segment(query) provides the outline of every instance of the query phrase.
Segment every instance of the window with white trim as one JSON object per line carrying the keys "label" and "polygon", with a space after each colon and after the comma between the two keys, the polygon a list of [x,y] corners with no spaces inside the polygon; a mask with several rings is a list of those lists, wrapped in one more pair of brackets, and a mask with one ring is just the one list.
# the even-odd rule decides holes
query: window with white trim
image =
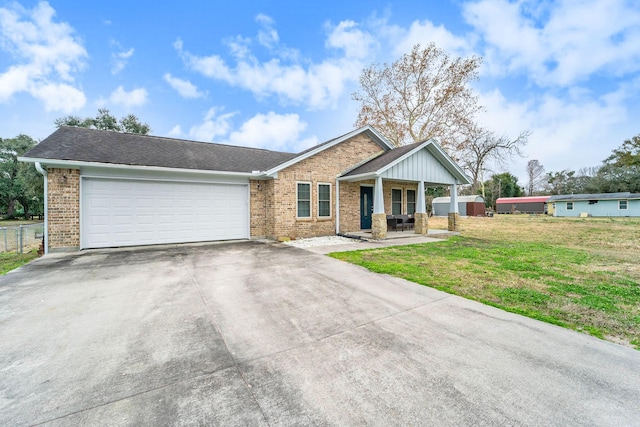
{"label": "window with white trim", "polygon": [[323,218],[327,218],[331,217],[331,184],[325,183],[318,183],[318,217]]}
{"label": "window with white trim", "polygon": [[566,210],[573,210],[573,202],[566,202]]}
{"label": "window with white trim", "polygon": [[402,213],[402,190],[400,189],[392,189],[392,215],[401,215]]}
{"label": "window with white trim", "polygon": [[408,189],[407,191],[406,189],[407,207],[407,214],[410,215],[414,215],[416,211],[416,190],[414,190]]}
{"label": "window with white trim", "polygon": [[296,216],[299,218],[311,218],[311,183],[307,182],[297,182],[296,187],[296,193],[297,207]]}
{"label": "window with white trim", "polygon": [[628,201],[626,200],[619,200],[619,210],[627,210],[628,208]]}

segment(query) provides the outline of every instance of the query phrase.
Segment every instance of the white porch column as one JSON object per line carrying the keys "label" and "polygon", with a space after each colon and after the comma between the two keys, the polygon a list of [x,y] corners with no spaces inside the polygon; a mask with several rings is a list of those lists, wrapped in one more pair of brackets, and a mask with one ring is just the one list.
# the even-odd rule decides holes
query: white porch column
{"label": "white porch column", "polygon": [[451,187],[450,208],[448,216],[448,230],[458,232],[460,223],[460,218],[458,206],[457,191],[457,186],[454,182]]}
{"label": "white porch column", "polygon": [[426,213],[425,191],[424,183],[423,181],[419,181],[418,185],[417,196],[416,213]]}
{"label": "white porch column", "polygon": [[373,214],[385,214],[384,207],[384,203],[383,188],[382,177],[378,176],[375,181],[374,190],[374,209]]}
{"label": "white porch column", "polygon": [[457,187],[455,183],[451,185],[451,187],[450,206],[449,213],[459,213],[457,195]]}
{"label": "white porch column", "polygon": [[383,186],[382,177],[378,176],[375,181],[374,190],[374,210],[372,216],[372,239],[385,239],[387,236],[387,226],[386,217],[384,209],[384,205]]}

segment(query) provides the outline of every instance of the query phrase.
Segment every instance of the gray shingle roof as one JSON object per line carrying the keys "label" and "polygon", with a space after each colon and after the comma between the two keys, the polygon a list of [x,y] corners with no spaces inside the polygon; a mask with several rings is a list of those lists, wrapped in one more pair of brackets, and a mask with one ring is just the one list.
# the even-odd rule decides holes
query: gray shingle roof
{"label": "gray shingle roof", "polygon": [[144,135],[122,133],[75,127],[62,126],[23,156],[29,158],[103,163],[142,166],[150,166],[185,169],[231,172],[241,172],[264,171],[296,157],[296,154],[259,149]]}
{"label": "gray shingle roof", "polygon": [[556,195],[550,197],[547,202],[562,201],[569,200],[567,201],[576,200],[585,200],[622,199],[640,199],[640,193],[620,192],[616,193],[609,193],[587,194]]}
{"label": "gray shingle roof", "polygon": [[417,147],[425,142],[420,142],[395,148],[363,164],[344,174],[343,176],[353,176],[375,172],[392,162],[396,160]]}

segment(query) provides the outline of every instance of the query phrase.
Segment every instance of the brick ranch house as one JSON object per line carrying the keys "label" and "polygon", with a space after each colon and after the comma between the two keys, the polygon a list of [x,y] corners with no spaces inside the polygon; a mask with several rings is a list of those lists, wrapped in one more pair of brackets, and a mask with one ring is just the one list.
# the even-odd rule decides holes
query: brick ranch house
{"label": "brick ranch house", "polygon": [[415,214],[415,233],[426,233],[427,227],[424,198],[425,185],[451,185],[454,195],[456,185],[469,184],[469,178],[434,140],[395,148],[373,128],[365,126],[299,153],[294,153],[72,127],[61,127],[18,160],[32,162],[45,177],[45,250],[53,251],[205,241],[260,238],[298,238],[331,235],[371,229],[374,238],[386,238],[386,214]]}

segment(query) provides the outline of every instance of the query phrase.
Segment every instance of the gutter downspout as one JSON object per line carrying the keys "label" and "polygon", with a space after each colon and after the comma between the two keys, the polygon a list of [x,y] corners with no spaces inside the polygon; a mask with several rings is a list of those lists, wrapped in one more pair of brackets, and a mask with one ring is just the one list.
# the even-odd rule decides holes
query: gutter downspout
{"label": "gutter downspout", "polygon": [[43,175],[44,181],[44,251],[45,255],[49,253],[49,247],[48,218],[48,174],[46,170],[42,166],[40,162],[35,162],[35,167],[38,172]]}
{"label": "gutter downspout", "polygon": [[340,182],[337,178],[336,181],[336,215],[335,213],[336,219],[336,235],[339,235],[340,231],[340,196],[339,198],[340,190]]}

